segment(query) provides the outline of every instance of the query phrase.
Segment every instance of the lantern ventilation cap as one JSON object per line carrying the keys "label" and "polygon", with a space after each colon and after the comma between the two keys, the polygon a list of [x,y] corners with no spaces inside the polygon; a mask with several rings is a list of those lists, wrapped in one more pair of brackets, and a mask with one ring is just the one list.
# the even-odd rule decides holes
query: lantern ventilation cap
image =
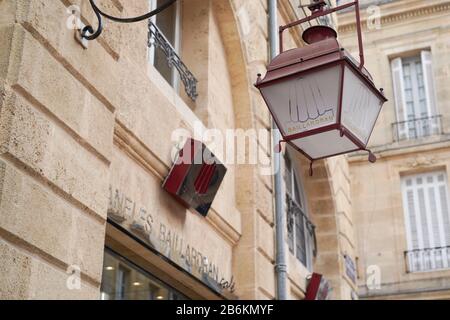
{"label": "lantern ventilation cap", "polygon": [[304,41],[308,44],[316,43],[327,39],[332,38],[336,39],[337,37],[337,33],[333,28],[326,26],[320,25],[316,25],[318,26],[313,26],[309,28],[304,31],[302,37]]}

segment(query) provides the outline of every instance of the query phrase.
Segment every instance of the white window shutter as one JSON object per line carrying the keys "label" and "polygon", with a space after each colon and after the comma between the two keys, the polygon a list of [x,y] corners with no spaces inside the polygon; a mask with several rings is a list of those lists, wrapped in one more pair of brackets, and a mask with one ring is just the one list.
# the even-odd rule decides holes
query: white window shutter
{"label": "white window shutter", "polygon": [[440,202],[441,203],[442,217],[445,241],[442,245],[445,246],[450,246],[450,216],[448,198],[448,191],[446,186],[442,184],[439,188]]}
{"label": "white window shutter", "polygon": [[[397,122],[402,122],[407,120],[407,115],[405,99],[404,92],[404,78],[403,73],[402,58],[396,58],[391,61],[391,66],[393,81],[393,85],[395,101],[396,110]],[[400,140],[407,137],[408,130],[408,126],[406,122],[398,125],[398,137]]]}
{"label": "white window shutter", "polygon": [[421,54],[422,65],[423,71],[425,88],[427,97],[427,103],[430,116],[433,116],[437,114],[436,100],[435,91],[433,71],[432,62],[432,56],[430,51],[422,51]]}
{"label": "white window shutter", "polygon": [[429,271],[450,268],[450,209],[448,186],[445,171],[440,171],[404,177],[402,183],[403,200],[405,217],[406,232],[408,247],[408,253],[407,258],[410,272]]}
{"label": "white window shutter", "polygon": [[[427,99],[427,105],[429,116],[432,117],[438,115],[437,108],[437,101],[436,97],[434,79],[432,61],[432,55],[430,51],[422,51],[421,56],[424,79],[424,83]],[[440,126],[439,119],[436,119],[430,123],[434,133],[438,133],[439,127]]]}
{"label": "white window shutter", "polygon": [[416,222],[417,216],[416,218],[417,213],[416,212],[414,192],[413,190],[408,190],[406,194],[407,207],[407,217],[406,217],[408,224],[408,234],[410,241],[410,245],[409,249],[411,250],[420,248],[419,242],[418,229],[421,226]]}
{"label": "white window shutter", "polygon": [[417,210],[415,204],[415,193],[413,189],[406,187],[405,181],[403,181],[403,195],[405,214],[406,234],[408,246],[408,253],[407,260],[408,258],[409,271],[413,272],[417,271],[421,269],[421,259],[419,258],[420,252],[418,251],[413,251],[420,248],[418,230],[419,227],[417,221]]}

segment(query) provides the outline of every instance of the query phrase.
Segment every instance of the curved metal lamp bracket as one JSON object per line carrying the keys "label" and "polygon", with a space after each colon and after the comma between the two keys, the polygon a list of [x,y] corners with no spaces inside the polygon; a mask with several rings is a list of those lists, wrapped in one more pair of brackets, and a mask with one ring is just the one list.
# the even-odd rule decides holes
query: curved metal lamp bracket
{"label": "curved metal lamp bracket", "polygon": [[283,32],[287,29],[297,26],[303,23],[308,22],[317,18],[331,14],[335,12],[343,10],[353,6],[355,7],[356,21],[356,26],[357,30],[359,51],[360,63],[359,68],[362,69],[365,63],[364,56],[363,44],[361,22],[359,0],[355,0],[352,2],[343,5],[328,9],[323,9],[326,5],[325,1],[321,0],[315,0],[307,7],[311,10],[311,15],[305,18],[298,20],[286,25],[279,27],[280,54],[284,51],[283,44]]}
{"label": "curved metal lamp bracket", "polygon": [[98,38],[101,34],[103,30],[103,26],[102,17],[116,22],[123,23],[131,23],[138,22],[146,20],[159,13],[163,11],[169,7],[178,0],[169,0],[165,3],[159,7],[152,11],[146,14],[140,16],[128,18],[121,18],[112,16],[102,11],[96,4],[94,0],[89,0],[91,6],[96,16],[98,21],[98,25],[96,31],[90,24],[81,29],[81,38],[87,40],[94,40]]}

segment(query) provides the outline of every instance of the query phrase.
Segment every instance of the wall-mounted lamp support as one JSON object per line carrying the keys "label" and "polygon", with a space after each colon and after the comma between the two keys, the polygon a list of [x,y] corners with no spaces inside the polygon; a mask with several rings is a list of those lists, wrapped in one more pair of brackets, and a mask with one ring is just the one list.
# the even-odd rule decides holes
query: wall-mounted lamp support
{"label": "wall-mounted lamp support", "polygon": [[94,0],[89,0],[91,6],[96,16],[98,21],[98,25],[96,30],[90,25],[86,26],[80,30],[81,34],[81,39],[90,40],[94,40],[98,38],[101,34],[103,30],[103,26],[102,17],[116,22],[123,23],[133,23],[142,21],[147,20],[153,16],[163,11],[172,5],[178,0],[167,0],[167,2],[162,5],[154,10],[146,14],[140,16],[128,18],[121,18],[112,16],[106,13],[99,9]]}
{"label": "wall-mounted lamp support", "polygon": [[327,6],[326,2],[323,0],[313,0],[311,4],[308,7],[311,12],[311,15],[302,19],[298,20],[286,25],[279,27],[279,31],[280,53],[284,52],[283,43],[283,32],[287,29],[297,26],[303,23],[308,22],[317,18],[331,14],[335,12],[343,10],[353,6],[355,6],[356,22],[356,26],[357,30],[359,51],[360,62],[359,69],[362,70],[365,62],[364,58],[363,43],[362,34],[360,13],[359,0],[342,5],[337,7],[331,8],[325,10],[324,7]]}

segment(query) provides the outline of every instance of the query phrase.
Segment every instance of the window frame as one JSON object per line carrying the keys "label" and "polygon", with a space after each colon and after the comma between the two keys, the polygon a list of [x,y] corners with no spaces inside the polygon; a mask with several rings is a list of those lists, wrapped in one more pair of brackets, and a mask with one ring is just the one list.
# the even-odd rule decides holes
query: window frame
{"label": "window frame", "polygon": [[[432,53],[430,49],[422,49],[411,55],[401,55],[391,59],[391,71],[393,91],[394,96],[397,131],[399,140],[407,140],[425,137],[441,133],[441,125],[438,119],[439,115],[438,106],[434,76]],[[427,114],[423,117],[420,109],[420,96],[418,89],[419,89],[416,66],[414,69],[414,76],[411,76],[414,111],[414,119],[410,119],[406,98],[406,94],[404,70],[405,64],[412,61],[420,61],[422,74],[425,99]]]}
{"label": "window frame", "polygon": [[[422,72],[422,76],[424,79],[423,68],[423,64],[422,59],[420,55],[415,55],[410,57],[402,59],[403,77],[403,81],[405,81],[405,68],[408,63],[410,67],[411,87],[412,95],[413,110],[412,119],[410,119],[411,115],[409,113],[408,107],[404,106],[406,113],[406,119],[409,120],[419,119],[421,118],[433,116],[430,107],[428,94],[424,88],[425,101],[426,107],[426,116],[421,111],[421,99],[419,91],[420,84],[418,80],[419,72],[418,68]],[[404,89],[404,93],[406,96],[406,86]],[[420,69],[417,65],[420,64]],[[409,101],[404,101],[407,103]],[[422,81],[425,82],[425,79]]]}
{"label": "window frame", "polygon": [[[174,44],[172,45],[167,39],[163,32],[160,29],[160,32],[176,53],[179,55],[181,51],[182,37],[182,1],[177,1],[174,5],[176,6],[175,13],[174,32],[175,30],[174,39]],[[175,67],[171,67],[171,80],[169,84],[178,94],[180,90],[180,77]],[[151,41],[148,47],[148,61],[151,65],[155,67],[156,47]],[[149,2],[150,11],[157,10],[158,0],[148,0]],[[157,15],[155,15],[150,18],[151,22],[157,26]]]}
{"label": "window frame", "polygon": [[[312,271],[314,254],[314,240],[307,224],[310,223],[309,214],[307,206],[307,200],[303,184],[297,171],[294,164],[293,158],[290,154],[289,150],[286,150],[284,157],[284,173],[285,171],[284,183],[287,203],[290,198],[298,207],[301,212],[297,215],[292,215],[292,231],[289,230],[289,203],[285,209],[286,215],[287,236],[289,252],[305,267],[310,271]],[[302,241],[305,249],[305,262],[302,261],[302,257],[299,256],[299,252],[297,252],[299,241]],[[303,226],[303,237],[299,237],[297,234],[299,225],[297,221],[301,219]],[[292,249],[291,247],[290,231],[292,236]],[[286,182],[291,182],[289,187]]]}

